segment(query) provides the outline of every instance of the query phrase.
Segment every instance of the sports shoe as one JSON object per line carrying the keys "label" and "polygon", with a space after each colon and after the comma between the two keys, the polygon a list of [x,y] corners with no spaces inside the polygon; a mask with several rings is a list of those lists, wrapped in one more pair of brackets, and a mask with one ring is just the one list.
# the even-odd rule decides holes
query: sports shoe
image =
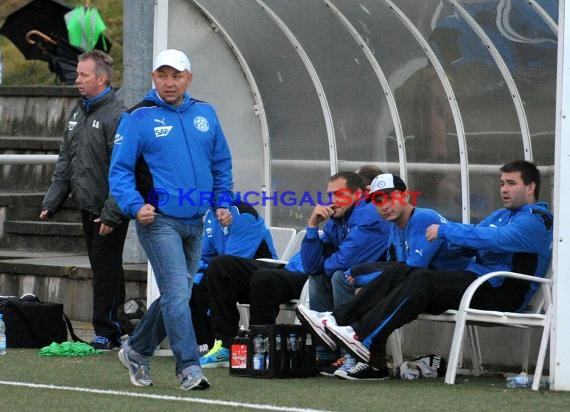
{"label": "sports shoe", "polygon": [[346,378],[346,376],[349,370],[350,370],[356,366],[356,361],[353,356],[349,355],[351,354],[346,354],[344,358],[344,362],[340,367],[335,370],[333,375],[337,377],[344,378]]}
{"label": "sports shoe", "polygon": [[90,344],[94,349],[99,350],[107,351],[115,349],[117,349],[121,346],[118,342],[110,340],[109,338],[102,336],[96,336],[92,342]]}
{"label": "sports shoe", "polygon": [[320,343],[324,345],[332,351],[335,351],[337,347],[336,343],[327,333],[325,329],[325,325],[336,325],[336,320],[332,314],[332,312],[318,312],[307,308],[304,305],[300,304],[297,308],[296,312],[298,317],[302,324],[310,328],[315,334]]}
{"label": "sports shoe", "polygon": [[210,387],[210,385],[206,377],[200,372],[195,372],[197,373],[192,373],[185,376],[181,375],[181,374],[177,376],[179,380],[181,390],[202,390],[206,389]]}
{"label": "sports shoe", "polygon": [[128,369],[131,381],[133,385],[138,386],[149,386],[153,385],[153,380],[150,374],[150,369],[148,363],[144,361],[138,362],[134,360],[129,356],[128,352],[125,348],[121,348],[118,353],[119,360],[124,367]]}
{"label": "sports shoe", "polygon": [[342,357],[331,363],[325,364],[323,366],[319,366],[319,373],[324,376],[334,376],[334,372],[338,369],[344,365],[345,359],[346,358]]}
{"label": "sports shoe", "polygon": [[354,330],[351,326],[339,326],[335,324],[327,324],[326,331],[336,340],[352,355],[362,362],[368,363],[370,359],[370,354],[369,349],[365,347],[363,343],[359,341]]}
{"label": "sports shoe", "polygon": [[353,368],[349,370],[343,378],[350,380],[385,380],[390,378],[387,368],[378,369],[367,364],[362,362],[358,362]]}
{"label": "sports shoe", "polygon": [[229,367],[230,352],[229,349],[222,347],[222,340],[216,340],[211,350],[205,355],[200,358],[200,364],[202,368],[228,367]]}

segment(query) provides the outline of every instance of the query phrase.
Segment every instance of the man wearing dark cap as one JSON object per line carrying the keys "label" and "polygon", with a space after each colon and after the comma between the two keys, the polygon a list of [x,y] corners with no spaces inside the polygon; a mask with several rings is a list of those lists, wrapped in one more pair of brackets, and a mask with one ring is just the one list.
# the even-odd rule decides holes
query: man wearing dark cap
{"label": "man wearing dark cap", "polygon": [[[137,235],[152,265],[161,297],[151,304],[132,335],[119,352],[120,361],[129,371],[131,382],[137,386],[148,386],[153,384],[149,369],[150,358],[166,332],[176,360],[176,374],[181,390],[209,388],[209,383],[202,373],[189,305],[193,278],[199,266],[202,248],[203,216],[212,207],[216,217],[224,227],[231,223],[231,215],[227,208],[233,199],[231,155],[222,129],[214,109],[207,103],[193,99],[186,91],[192,80],[191,64],[187,56],[179,50],[170,49],[162,52],[155,59],[152,75],[155,88],[149,91],[142,102],[123,116],[115,140],[109,178],[111,192],[125,215],[136,220]],[[204,194],[211,194],[209,201],[204,201]]]}
{"label": "man wearing dark cap", "polygon": [[[551,256],[552,228],[552,216],[546,203],[537,203],[540,186],[540,172],[532,162],[517,160],[501,166],[500,192],[504,207],[492,213],[477,225],[443,222],[430,225],[424,234],[429,243],[443,239],[473,257],[463,271],[448,271],[407,266],[403,265],[390,268],[370,283],[350,302],[335,308],[328,317],[325,328],[330,336],[361,361],[348,374],[350,379],[385,379],[389,377],[385,357],[386,342],[392,331],[415,319],[422,313],[439,314],[449,309],[457,309],[467,287],[480,276],[497,271],[516,271],[540,277],[545,275]],[[473,297],[472,306],[479,309],[503,311],[513,311],[525,309],[537,285],[522,280],[498,277],[490,280],[481,286]],[[307,324],[312,328],[327,315],[307,312],[312,319]]]}

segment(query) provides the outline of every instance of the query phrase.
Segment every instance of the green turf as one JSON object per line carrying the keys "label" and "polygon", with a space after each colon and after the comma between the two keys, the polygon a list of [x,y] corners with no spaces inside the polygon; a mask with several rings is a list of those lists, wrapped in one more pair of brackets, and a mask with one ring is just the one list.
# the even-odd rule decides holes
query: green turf
{"label": "green turf", "polygon": [[[138,388],[131,385],[126,370],[120,365],[115,351],[96,356],[83,358],[41,358],[36,350],[9,349],[8,355],[0,357],[0,381],[21,382],[146,394],[235,402],[252,404],[340,411],[416,410],[421,411],[513,411],[570,410],[570,393],[545,391],[535,393],[529,390],[507,390],[503,377],[468,378],[458,376],[458,384],[452,386],[444,384],[442,379],[410,381],[395,379],[379,382],[356,382],[324,377],[276,380],[230,377],[227,369],[212,369],[204,371],[213,386],[209,390],[185,392],[178,390],[174,374],[174,362],[172,358],[155,358],[151,366],[156,386],[148,388]],[[79,410],[116,411],[158,411],[181,410],[204,411],[254,410],[253,408],[224,406],[217,404],[189,403],[177,401],[135,398],[121,395],[82,393],[52,389],[41,389],[0,384],[0,410],[41,411]]]}

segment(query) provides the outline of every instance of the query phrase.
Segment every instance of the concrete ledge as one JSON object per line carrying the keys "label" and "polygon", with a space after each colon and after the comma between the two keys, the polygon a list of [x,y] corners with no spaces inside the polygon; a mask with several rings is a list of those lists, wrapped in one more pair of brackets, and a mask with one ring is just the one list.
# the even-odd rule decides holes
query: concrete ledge
{"label": "concrete ledge", "polygon": [[77,87],[61,85],[62,86],[0,86],[0,96],[9,97],[80,97]]}
{"label": "concrete ledge", "polygon": [[50,151],[58,152],[62,138],[61,137],[21,136],[0,136],[0,150],[27,150]]}
{"label": "concrete ledge", "polygon": [[[70,318],[85,322],[90,322],[92,314],[92,274],[87,256],[53,256],[53,254],[46,254],[40,257],[36,252],[35,257],[0,260],[0,295],[20,296],[26,293],[34,293],[43,301],[49,301],[63,303],[65,312]],[[127,298],[138,297],[146,297],[146,290],[147,264],[124,264],[125,274],[126,294]],[[2,253],[9,254],[8,250]]]}
{"label": "concrete ledge", "polygon": [[[65,277],[77,279],[92,279],[92,273],[88,257],[80,255],[69,255],[37,254],[36,257],[31,257],[0,260],[0,273],[7,273],[40,276],[46,276]],[[147,264],[124,264],[125,278],[127,281],[146,282],[147,272]],[[6,250],[2,253],[7,254]]]}
{"label": "concrete ledge", "polygon": [[13,221],[5,220],[4,233],[9,233],[30,235],[51,236],[57,235],[58,236],[66,236],[83,237],[84,235],[81,223],[56,222],[52,221],[45,222],[23,221]]}

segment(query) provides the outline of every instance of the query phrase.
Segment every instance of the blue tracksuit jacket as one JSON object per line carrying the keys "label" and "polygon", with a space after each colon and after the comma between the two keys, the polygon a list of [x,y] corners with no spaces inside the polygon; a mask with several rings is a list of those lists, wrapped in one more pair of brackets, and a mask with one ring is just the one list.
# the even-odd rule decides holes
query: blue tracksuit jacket
{"label": "blue tracksuit jacket", "polygon": [[212,205],[226,207],[232,203],[232,168],[230,151],[214,109],[209,104],[193,99],[186,93],[181,105],[175,107],[164,102],[153,88],[145,97],[141,104],[123,115],[115,139],[109,175],[110,191],[125,215],[135,219],[138,210],[146,203],[157,206],[160,212],[170,217],[193,220],[201,219],[204,214]]}
{"label": "blue tracksuit jacket", "polygon": [[319,239],[318,228],[307,228],[307,232],[301,246],[302,263],[307,275],[323,273],[330,277],[337,270],[345,270],[359,263],[377,261],[386,255],[388,248],[388,239],[390,228],[389,223],[379,216],[375,206],[372,202],[368,203],[361,202],[348,211],[343,219],[329,219],[325,224],[323,237]]}
{"label": "blue tracksuit jacket", "polygon": [[[259,215],[246,212],[241,213],[238,207],[232,205],[229,209],[233,217],[233,223],[225,230],[215,217],[214,212],[210,209],[205,216],[204,227],[203,245],[200,266],[200,271],[204,271],[207,267],[210,260],[214,257],[220,255],[231,255],[246,258],[252,258],[263,257],[277,259],[278,258],[272,239],[271,234],[264,221]],[[270,252],[270,256],[257,256],[258,249],[264,240]]]}
{"label": "blue tracksuit jacket", "polygon": [[[425,235],[428,227],[432,224],[440,224],[447,223],[446,219],[433,209],[415,207],[405,227],[401,230],[396,224],[391,223],[389,242],[390,246],[387,259],[388,262],[403,262],[408,266],[427,268],[448,271],[462,271],[469,264],[470,259],[456,251],[450,250],[446,239],[439,239],[432,242],[428,242]],[[346,272],[345,276],[353,276],[356,286],[362,286],[370,282],[382,273],[382,264],[365,264],[352,268]]]}
{"label": "blue tracksuit jacket", "polygon": [[[525,204],[516,210],[500,209],[492,213],[478,224],[474,226],[448,222],[441,225],[438,232],[438,237],[446,240],[452,244],[475,251],[475,257],[465,269],[480,276],[495,271],[509,271],[513,269],[512,262],[514,253],[527,253],[536,255],[537,259],[536,267],[532,273],[536,276],[544,277],[550,263],[552,243],[552,215],[549,211],[546,203]],[[491,280],[493,286],[500,286],[504,279],[499,277]]]}

